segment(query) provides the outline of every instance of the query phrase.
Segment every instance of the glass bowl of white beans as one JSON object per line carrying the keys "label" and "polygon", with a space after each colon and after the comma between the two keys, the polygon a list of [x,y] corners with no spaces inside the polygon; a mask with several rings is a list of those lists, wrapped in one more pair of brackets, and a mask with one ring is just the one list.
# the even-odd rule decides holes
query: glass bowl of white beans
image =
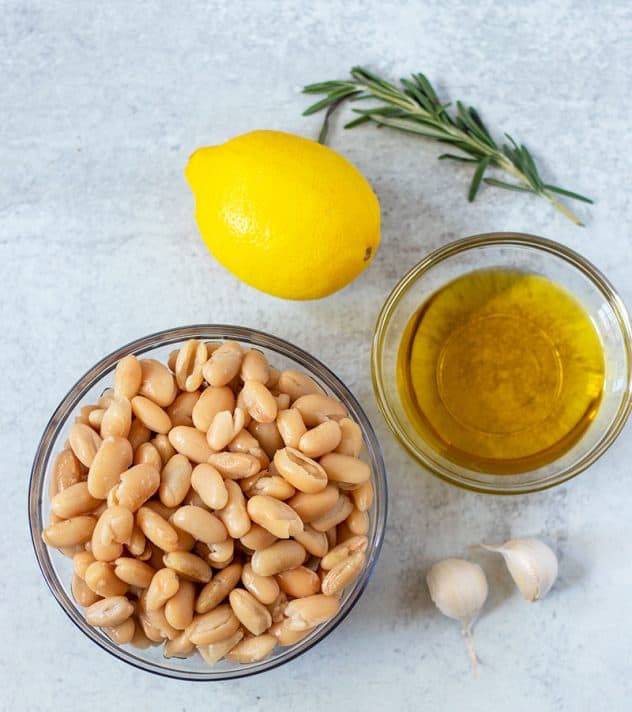
{"label": "glass bowl of white beans", "polygon": [[[365,590],[380,552],[386,524],[387,489],[384,465],[375,433],[359,403],[332,371],[302,349],[268,334],[237,326],[199,325],[163,331],[131,342],[102,359],[74,385],[51,416],[37,450],[30,479],[29,518],[34,551],[47,585],[70,620],[97,645],[122,661],[149,672],[178,679],[206,681],[232,679],[259,673],[292,660],[322,640],[346,617]],[[213,379],[235,356],[231,348],[240,353],[240,374],[218,387]],[[167,364],[175,392],[162,401],[159,367],[155,363]],[[120,458],[115,483],[99,452],[120,443],[107,462]],[[191,398],[196,404],[207,389],[211,406],[191,421]],[[132,416],[123,437],[118,436],[121,399]],[[231,387],[236,401],[222,407],[213,400]],[[142,363],[142,385],[129,386]],[[238,522],[240,511],[251,517],[245,528]],[[213,476],[226,496],[218,502]],[[177,530],[177,542],[172,545],[164,538]],[[253,471],[231,472],[250,463]],[[292,429],[301,420],[301,437]],[[170,591],[171,579],[180,584]]]}

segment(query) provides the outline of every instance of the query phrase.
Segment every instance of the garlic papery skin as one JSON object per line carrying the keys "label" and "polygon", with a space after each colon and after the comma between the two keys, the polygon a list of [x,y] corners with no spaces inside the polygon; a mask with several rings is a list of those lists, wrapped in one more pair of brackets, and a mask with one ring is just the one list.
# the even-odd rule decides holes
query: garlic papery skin
{"label": "garlic papery skin", "polygon": [[501,546],[482,545],[485,549],[501,554],[514,581],[525,599],[529,602],[534,602],[544,597],[552,587],[558,575],[558,563],[557,556],[550,547],[540,540],[533,538],[512,539]]}
{"label": "garlic papery skin", "polygon": [[482,568],[478,565],[462,559],[449,558],[436,563],[427,571],[426,579],[431,598],[437,607],[444,615],[460,621],[471,661],[476,672],[477,666],[477,660],[471,628],[471,623],[485,603],[488,593],[488,583]]}

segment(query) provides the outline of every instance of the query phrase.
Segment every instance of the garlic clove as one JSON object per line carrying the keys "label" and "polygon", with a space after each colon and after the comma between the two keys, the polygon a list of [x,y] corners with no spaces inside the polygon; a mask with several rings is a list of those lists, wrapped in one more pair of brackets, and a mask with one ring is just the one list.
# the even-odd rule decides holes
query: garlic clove
{"label": "garlic clove", "polygon": [[534,602],[544,597],[553,585],[558,575],[558,561],[556,555],[550,547],[540,540],[533,538],[512,539],[501,546],[482,545],[485,549],[501,554],[514,581],[525,599],[530,602]]}
{"label": "garlic clove", "polygon": [[426,579],[431,598],[441,613],[449,617],[460,621],[462,625],[462,632],[465,639],[467,649],[475,674],[478,665],[471,625],[472,621],[485,603],[488,593],[488,585],[484,572],[479,565],[460,559],[451,558],[437,562],[427,571]]}
{"label": "garlic clove", "polygon": [[434,564],[428,572],[426,578],[431,597],[436,606],[444,615],[461,621],[464,625],[469,623],[481,609],[488,595],[488,584],[484,573],[479,565],[460,559],[445,559]]}

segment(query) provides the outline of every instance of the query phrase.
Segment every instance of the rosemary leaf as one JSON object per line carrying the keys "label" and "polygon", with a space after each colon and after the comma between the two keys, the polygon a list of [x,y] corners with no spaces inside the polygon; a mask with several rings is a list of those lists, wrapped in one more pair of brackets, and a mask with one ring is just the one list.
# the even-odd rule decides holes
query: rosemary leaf
{"label": "rosemary leaf", "polygon": [[479,163],[474,173],[468,193],[468,201],[473,202],[479,189],[483,176],[490,163],[491,158],[486,155]]}

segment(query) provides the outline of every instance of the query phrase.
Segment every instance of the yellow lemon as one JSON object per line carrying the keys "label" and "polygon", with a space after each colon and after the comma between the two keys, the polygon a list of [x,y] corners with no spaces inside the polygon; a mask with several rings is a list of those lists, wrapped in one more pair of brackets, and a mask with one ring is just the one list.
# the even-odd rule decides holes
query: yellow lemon
{"label": "yellow lemon", "polygon": [[336,152],[318,143],[292,134],[267,130],[258,130],[238,136],[219,146],[201,148],[190,157],[185,174],[196,199],[196,219],[203,238],[210,252],[231,272],[249,285],[276,296],[291,299],[313,299],[327,296],[348,284],[366,268],[374,256],[380,241],[380,213],[378,201],[368,182],[352,164]]}

